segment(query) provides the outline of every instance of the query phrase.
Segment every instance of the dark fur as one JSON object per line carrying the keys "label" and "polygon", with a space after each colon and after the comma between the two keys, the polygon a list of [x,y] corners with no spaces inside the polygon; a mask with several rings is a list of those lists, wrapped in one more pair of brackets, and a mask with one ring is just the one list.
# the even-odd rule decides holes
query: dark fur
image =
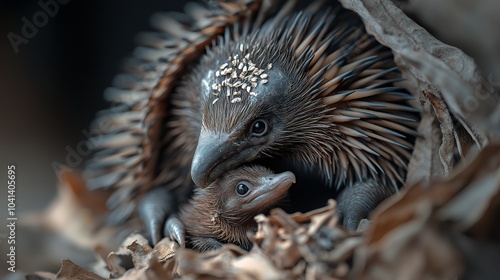
{"label": "dark fur", "polygon": [[255,205],[249,206],[248,197],[240,197],[235,192],[235,188],[238,183],[243,182],[249,186],[252,192],[256,192],[268,178],[274,177],[271,171],[260,166],[245,167],[230,171],[212,184],[206,188],[197,188],[193,197],[181,210],[180,217],[185,226],[187,245],[199,251],[204,251],[216,249],[226,243],[234,243],[246,250],[251,249],[251,243],[247,236],[247,232],[256,230],[256,224],[253,218],[260,213],[264,213],[279,204],[289,186],[272,188],[270,197],[261,200]]}

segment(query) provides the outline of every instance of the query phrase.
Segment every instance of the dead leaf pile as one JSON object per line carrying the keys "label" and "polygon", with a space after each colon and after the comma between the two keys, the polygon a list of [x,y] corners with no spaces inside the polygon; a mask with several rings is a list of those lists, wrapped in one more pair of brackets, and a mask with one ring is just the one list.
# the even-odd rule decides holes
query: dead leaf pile
{"label": "dead leaf pile", "polygon": [[[330,200],[328,206],[306,213],[288,214],[279,209],[274,209],[269,216],[257,215],[258,231],[251,237],[255,246],[249,253],[230,243],[217,251],[202,253],[180,248],[175,242],[165,238],[153,248],[149,247],[147,240],[139,234],[130,235],[120,249],[101,259],[93,268],[100,276],[65,260],[58,275],[38,275],[39,279],[71,279],[71,275],[85,275],[86,279],[103,279],[103,277],[117,279],[458,279],[497,279],[497,261],[500,257],[500,161],[500,142],[485,147],[475,159],[457,169],[449,178],[436,180],[431,183],[421,183],[407,188],[402,193],[387,200],[374,213],[371,224],[363,231],[356,233],[347,232],[337,225],[336,203]],[[487,254],[490,258],[483,261],[482,254]]]}
{"label": "dead leaf pile", "polygon": [[[85,279],[103,279],[103,277],[118,279],[212,279],[216,278],[243,279],[303,279],[305,274],[316,279],[345,279],[350,271],[348,262],[352,257],[355,249],[361,242],[361,235],[349,233],[337,225],[336,203],[332,199],[327,206],[305,214],[288,214],[279,209],[274,209],[269,216],[260,215],[256,217],[259,227],[258,232],[251,237],[255,245],[251,251],[247,252],[230,243],[217,251],[202,253],[180,248],[176,243],[166,238],[159,242],[154,248],[150,247],[147,240],[139,234],[133,234],[126,239],[118,251],[110,253],[106,258],[101,258],[92,268],[93,272],[85,271]],[[66,260],[62,264],[61,272],[46,279],[63,279],[68,275],[75,275],[84,269]]]}

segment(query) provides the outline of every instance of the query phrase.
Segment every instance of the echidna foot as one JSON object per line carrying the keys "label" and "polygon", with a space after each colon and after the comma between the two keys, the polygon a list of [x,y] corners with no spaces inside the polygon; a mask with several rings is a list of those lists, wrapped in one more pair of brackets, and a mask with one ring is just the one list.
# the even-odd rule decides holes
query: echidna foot
{"label": "echidna foot", "polygon": [[345,189],[339,196],[337,200],[338,204],[338,209],[339,219],[342,225],[347,229],[351,231],[355,231],[361,221],[369,216],[370,212],[374,209],[386,198],[393,194],[391,188],[381,185],[374,180],[363,182],[359,182],[352,186]]}
{"label": "echidna foot", "polygon": [[174,197],[168,189],[159,186],[145,194],[138,206],[138,213],[145,226],[150,239],[153,245],[159,242],[164,235],[163,234],[164,225],[167,218],[174,213],[177,208],[177,203]]}

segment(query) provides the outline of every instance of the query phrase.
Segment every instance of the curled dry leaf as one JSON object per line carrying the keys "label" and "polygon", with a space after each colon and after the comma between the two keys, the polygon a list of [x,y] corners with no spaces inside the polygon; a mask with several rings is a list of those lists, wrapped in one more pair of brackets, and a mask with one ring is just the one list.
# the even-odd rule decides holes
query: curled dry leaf
{"label": "curled dry leaf", "polygon": [[442,136],[441,141],[441,145],[439,149],[439,155],[442,165],[444,169],[444,174],[448,175],[454,165],[454,155],[455,145],[454,130],[454,126],[453,122],[452,117],[449,112],[447,107],[443,100],[423,89],[422,93],[423,97],[428,101],[429,101],[434,110],[435,115],[440,124],[440,129]]}
{"label": "curled dry leaf", "polygon": [[498,142],[484,148],[476,158],[466,167],[458,171],[456,175],[447,181],[446,184],[457,186],[463,185],[463,189],[445,205],[439,209],[438,216],[441,222],[450,222],[454,229],[459,232],[465,232],[471,237],[484,241],[489,241],[500,242],[500,213],[498,210],[500,206],[500,143]]}
{"label": "curled dry leaf", "polygon": [[68,260],[64,260],[63,259],[62,264],[60,271],[56,274],[56,279],[61,280],[81,279],[84,280],[103,280],[106,278],[103,278],[94,273],[87,270],[79,266]]}
{"label": "curled dry leaf", "polygon": [[173,256],[176,249],[179,247],[178,244],[168,239],[163,239],[153,248],[150,247],[149,242],[145,237],[137,233],[133,233],[126,238],[116,252],[112,252],[107,256],[106,260],[100,260],[94,267],[94,271],[98,271],[100,275],[109,275],[114,278],[119,279],[171,279],[174,271],[174,262],[170,260]]}
{"label": "curled dry leaf", "polygon": [[300,277],[305,274],[316,277],[325,277],[329,275],[330,279],[344,279],[349,271],[347,263],[350,259],[354,249],[362,239],[357,234],[349,233],[340,227],[337,223],[338,219],[335,201],[330,200],[327,206],[304,214],[298,213],[290,215],[279,209],[272,210],[269,217],[262,215],[255,217],[260,227],[254,237],[258,250],[268,255],[275,266],[288,272],[289,276]]}
{"label": "curled dry leaf", "polygon": [[408,17],[390,0],[340,0],[344,7],[358,13],[363,20],[368,32],[376,37],[379,42],[391,48],[395,56],[395,60],[405,77],[411,80],[416,86],[414,94],[418,95],[421,90],[433,88],[442,94],[442,97],[455,117],[461,120],[466,120],[468,124],[463,123],[471,128],[475,126],[482,132],[494,133],[498,134],[500,125],[499,95],[495,88],[482,77],[474,61],[459,49],[442,43]]}
{"label": "curled dry leaf", "polygon": [[[472,140],[480,147],[484,145],[488,134],[500,133],[500,98],[494,87],[481,76],[477,67],[473,60],[459,49],[445,44],[435,39],[432,35],[409,18],[390,0],[364,1],[340,0],[344,7],[352,10],[361,16],[364,22],[368,32],[376,37],[379,42],[391,48],[395,56],[395,60],[407,80],[404,84],[413,94],[417,98],[430,103],[432,110],[423,106],[422,115],[422,122],[418,128],[425,140],[418,139],[415,147],[415,151],[409,167],[407,182],[414,183],[421,179],[428,179],[435,176],[448,173],[453,165],[455,146],[463,157],[470,150]],[[439,124],[439,131],[435,127],[434,117]],[[436,166],[436,159],[440,160],[442,166]],[[441,139],[437,139],[436,131],[441,135]]]}
{"label": "curled dry leaf", "polygon": [[421,120],[417,131],[423,136],[421,138],[417,138],[415,144],[412,156],[409,163],[406,181],[406,185],[411,185],[422,180],[427,181],[434,177],[443,175],[444,171],[439,160],[438,153],[441,142],[440,129],[435,115],[431,113],[432,109],[429,104],[423,104],[422,109]]}
{"label": "curled dry leaf", "polygon": [[154,246],[153,251],[159,261],[165,261],[171,258],[175,255],[175,252],[179,247],[178,243],[173,241],[168,238],[164,238]]}
{"label": "curled dry leaf", "polygon": [[409,188],[400,196],[393,197],[380,207],[373,217],[373,223],[367,234],[365,244],[356,250],[354,276],[358,279],[373,279],[376,270],[381,277],[376,279],[434,279],[453,278],[463,273],[464,259],[473,259],[458,248],[465,248],[464,244],[456,244],[448,237],[455,236],[454,241],[465,243],[463,234],[478,240],[498,242],[499,224],[500,217],[497,210],[500,206],[500,143],[485,147],[472,162],[461,167],[448,179],[437,180],[429,185],[421,183]]}
{"label": "curled dry leaf", "polygon": [[159,242],[152,249],[149,245],[149,242],[142,236],[139,237],[141,238],[137,240],[125,247],[132,252],[132,260],[136,268],[137,267],[146,267],[150,265],[150,260],[155,259],[159,261],[165,261],[173,257],[175,250],[180,247],[177,243],[167,238],[163,239]]}

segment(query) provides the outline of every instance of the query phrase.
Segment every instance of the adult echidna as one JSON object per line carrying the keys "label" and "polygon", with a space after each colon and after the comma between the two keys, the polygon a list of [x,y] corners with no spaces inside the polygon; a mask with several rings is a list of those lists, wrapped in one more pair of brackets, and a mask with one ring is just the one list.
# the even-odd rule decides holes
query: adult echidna
{"label": "adult echidna", "polygon": [[233,243],[248,251],[252,245],[246,233],[252,230],[256,231],[257,225],[254,218],[257,214],[264,213],[279,204],[292,184],[295,183],[295,177],[293,173],[289,172],[274,174],[268,169],[261,166],[245,166],[230,171],[218,178],[209,186],[205,188],[197,188],[191,201],[183,206],[180,212],[180,218],[185,227],[188,246],[200,251],[214,250],[226,243]]}
{"label": "adult echidna", "polygon": [[[327,193],[336,197],[340,192],[339,207],[343,224],[352,229],[383,199],[396,191],[402,184],[413,145],[417,116],[416,110],[406,103],[412,97],[406,90],[394,84],[403,79],[394,64],[391,52],[367,35],[359,18],[354,14],[341,8],[337,1],[316,1],[307,5],[302,1],[281,1],[236,0],[232,1],[211,1],[209,9],[191,3],[187,8],[187,18],[177,21],[167,16],[155,16],[152,23],[164,33],[146,34],[142,38],[148,47],[141,47],[135,52],[136,60],[129,68],[130,75],[117,80],[117,89],[110,90],[107,95],[112,101],[122,104],[96,122],[109,124],[93,158],[86,167],[89,187],[116,189],[108,204],[113,210],[110,220],[121,221],[131,214],[145,193],[140,207],[143,219],[157,242],[165,218],[177,209],[175,204],[184,199],[194,183],[205,188],[225,173],[243,164],[256,162],[273,168],[277,171],[290,170],[297,175],[298,184],[311,196]],[[292,204],[302,204],[304,197],[294,201],[292,196]]]}

